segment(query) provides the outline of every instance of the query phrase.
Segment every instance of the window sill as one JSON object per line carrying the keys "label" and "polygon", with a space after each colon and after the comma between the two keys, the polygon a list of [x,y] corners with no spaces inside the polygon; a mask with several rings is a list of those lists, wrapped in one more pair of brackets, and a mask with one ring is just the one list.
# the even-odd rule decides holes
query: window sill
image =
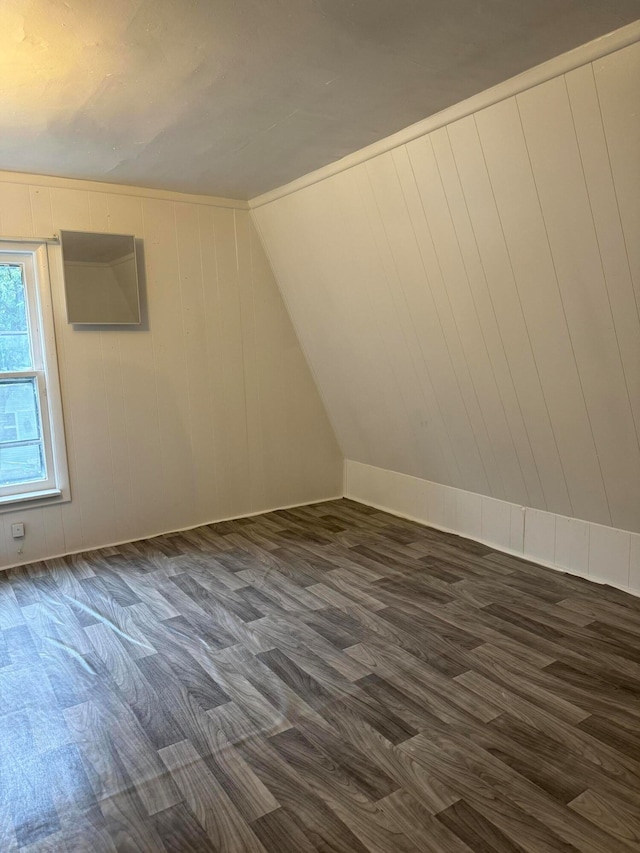
{"label": "window sill", "polygon": [[57,488],[24,493],[17,495],[8,495],[0,497],[0,513],[7,512],[19,506],[25,509],[56,503],[65,502],[71,498],[60,489]]}

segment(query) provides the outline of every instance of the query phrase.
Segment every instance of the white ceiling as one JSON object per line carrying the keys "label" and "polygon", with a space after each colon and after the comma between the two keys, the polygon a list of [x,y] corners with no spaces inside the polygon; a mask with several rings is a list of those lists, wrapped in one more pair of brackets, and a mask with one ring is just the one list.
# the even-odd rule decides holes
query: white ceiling
{"label": "white ceiling", "polygon": [[633,21],[640,16],[640,0],[65,0],[0,0],[0,169],[92,179],[248,199],[322,166],[558,54]]}

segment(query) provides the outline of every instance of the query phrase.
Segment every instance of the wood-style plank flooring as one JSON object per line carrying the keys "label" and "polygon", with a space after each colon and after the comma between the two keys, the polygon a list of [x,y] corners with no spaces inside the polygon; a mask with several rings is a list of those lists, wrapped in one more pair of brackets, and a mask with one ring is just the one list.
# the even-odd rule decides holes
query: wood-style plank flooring
{"label": "wood-style plank flooring", "polygon": [[0,851],[140,851],[252,853],[464,853],[580,851],[587,853],[640,850],[640,599],[493,552],[488,548],[342,500],[230,522],[0,573]]}

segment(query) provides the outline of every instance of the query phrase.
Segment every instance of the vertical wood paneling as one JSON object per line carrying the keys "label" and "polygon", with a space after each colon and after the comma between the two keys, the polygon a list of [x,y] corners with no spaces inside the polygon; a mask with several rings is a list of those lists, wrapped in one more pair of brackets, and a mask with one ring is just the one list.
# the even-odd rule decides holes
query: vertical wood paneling
{"label": "vertical wood paneling", "polygon": [[[321,391],[344,455],[354,458],[366,456],[365,436],[357,416],[358,409],[354,402],[368,382],[367,378],[362,385],[353,381],[356,376],[362,376],[364,371],[355,372],[357,364],[350,360],[346,362],[342,355],[344,346],[351,346],[350,338],[344,336],[344,327],[334,321],[337,314],[327,292],[333,278],[326,273],[327,252],[316,258],[316,248],[312,240],[313,234],[308,222],[313,207],[295,195],[282,200],[282,205],[274,207],[273,218],[259,219],[258,223],[264,230],[263,239],[291,316],[295,318],[298,334]],[[292,221],[296,223],[295,240],[290,241],[285,255],[280,251],[282,245],[280,241]],[[308,313],[305,309],[308,291],[314,293],[313,313]],[[344,364],[344,376],[335,370],[336,360]],[[296,285],[299,275],[305,281],[305,289],[299,289]],[[279,250],[272,253],[272,247]]]}
{"label": "vertical wood paneling", "polygon": [[22,236],[33,237],[33,228],[32,213],[28,186],[22,184],[8,183],[1,183],[0,188],[0,221],[1,233],[5,236],[11,236],[15,237]]}
{"label": "vertical wood paneling", "polygon": [[[640,406],[640,254],[637,237],[640,226],[640,44],[633,45],[299,190],[256,208],[253,214],[347,458],[563,516],[640,531],[640,447],[637,440]],[[556,543],[545,515],[531,514],[528,530],[509,523],[509,539],[527,541],[536,553],[552,561]],[[475,529],[482,521],[476,508],[450,501],[444,491],[436,512],[454,519],[461,513]],[[507,513],[488,503],[486,525],[503,538],[507,536]],[[558,546],[563,556],[581,547],[575,531],[562,527]],[[371,393],[371,378],[378,382],[378,395]]]}
{"label": "vertical wood paneling", "polygon": [[[236,243],[235,217],[233,210],[215,209],[213,215],[219,295],[218,311],[220,316],[218,362],[224,403],[226,442],[226,470],[223,514],[230,516],[237,514],[250,492],[250,474],[248,458],[248,426],[246,422],[246,396],[244,372],[233,368],[242,365],[244,355],[242,336]],[[228,357],[223,361],[220,357],[223,352]]]}
{"label": "vertical wood paneling", "polygon": [[[376,318],[384,330],[391,329],[387,317],[397,316],[399,325],[398,332],[403,348],[410,357],[414,392],[409,389],[404,401],[405,409],[411,413],[419,457],[424,459],[422,469],[429,478],[458,481],[460,475],[457,455],[460,451],[459,432],[452,436],[447,432],[443,409],[461,403],[458,397],[449,395],[441,380],[441,363],[444,357],[444,369],[448,366],[436,315],[419,311],[420,301],[416,304],[415,288],[428,292],[428,285],[417,243],[411,230],[401,227],[410,221],[402,189],[396,181],[386,182],[384,172],[395,174],[394,161],[388,157],[359,170],[358,200],[360,205],[370,209],[371,235],[377,245],[376,251],[386,272],[379,290],[381,302],[373,305]],[[371,171],[378,166],[378,180],[397,191],[387,198],[392,204],[391,216],[383,217],[371,181]],[[395,335],[385,342],[386,351],[393,354]],[[394,363],[393,377],[402,372],[402,363]],[[469,425],[463,420],[460,428],[464,431]],[[419,464],[408,471],[422,470]],[[367,279],[374,280],[374,273],[368,273]],[[387,409],[390,405],[386,399],[383,404]],[[376,257],[375,253],[367,252],[367,256]],[[374,366],[374,377],[380,373]],[[391,401],[391,410],[397,409]]]}
{"label": "vertical wood paneling", "polygon": [[488,415],[491,401],[487,396],[489,388],[486,382],[486,351],[483,344],[473,352],[473,359],[469,359],[469,353],[479,342],[467,292],[463,294],[465,272],[457,246],[447,202],[443,189],[433,147],[433,139],[429,137],[407,146],[424,213],[424,220],[433,242],[435,264],[439,272],[431,277],[432,289],[444,335],[455,367],[456,376],[460,387],[492,495],[503,498],[505,488],[492,440]]}
{"label": "vertical wood paneling", "polygon": [[[558,78],[518,96],[518,102],[562,301],[613,525],[628,529],[633,523],[640,505],[640,457],[637,437],[612,314],[609,293],[596,233],[565,80]],[[545,115],[544,127],[539,120],[541,114]]]}
{"label": "vertical wood paneling", "polygon": [[[282,347],[276,348],[270,345],[273,340],[280,340],[285,348],[290,344],[291,326],[286,321],[267,259],[254,229],[250,229],[251,290],[256,359],[255,370],[257,383],[259,415],[263,453],[261,469],[264,478],[263,499],[265,503],[273,506],[283,504],[278,499],[281,481],[289,480],[296,465],[285,441],[278,440],[282,427],[288,435],[292,420],[289,416],[294,401],[289,399],[284,383],[284,352]],[[270,280],[271,286],[264,286]]]}
{"label": "vertical wood paneling", "polygon": [[[509,493],[525,504],[530,501],[493,365],[490,358],[487,340],[490,336],[490,327],[481,323],[476,300],[473,295],[473,282],[479,273],[474,267],[473,244],[456,168],[446,130],[442,129],[431,136],[433,151],[433,165],[437,168],[436,180],[438,205],[435,210],[435,223],[444,223],[440,239],[436,238],[437,243],[442,245],[440,260],[445,286],[471,379],[477,394],[482,417],[488,433],[500,483],[499,498]],[[466,239],[466,257],[462,249]],[[432,234],[436,235],[436,228],[432,226]]]}
{"label": "vertical wood paneling", "polygon": [[[398,438],[397,446],[385,448],[395,458],[400,470],[410,470],[420,463],[429,467],[429,444],[420,442],[421,411],[424,407],[424,390],[419,381],[420,374],[416,369],[417,354],[411,337],[406,334],[407,312],[395,283],[396,274],[378,220],[370,219],[357,235],[353,233],[351,211],[357,216],[369,208],[362,198],[364,170],[355,170],[354,181],[340,187],[337,206],[333,188],[319,185],[314,207],[313,232],[316,238],[318,256],[322,257],[324,243],[328,238],[337,250],[332,255],[332,275],[326,285],[334,313],[346,313],[355,318],[354,334],[347,336],[339,329],[338,339],[343,350],[343,363],[348,365],[343,378],[356,418],[363,409],[371,413],[365,440],[368,445],[377,444],[390,428]],[[375,369],[381,348],[389,356],[385,372]],[[352,283],[360,280],[368,282],[366,301]],[[393,377],[394,395],[389,396],[389,377]],[[324,222],[331,221],[329,231],[324,234]],[[357,378],[357,392],[350,393]]]}
{"label": "vertical wood paneling", "polygon": [[256,338],[250,231],[251,225],[248,212],[234,211],[234,223],[237,251],[238,289],[240,308],[242,355],[245,367],[244,373],[247,434],[247,456],[251,505],[257,507],[265,507],[264,454],[262,428],[260,417],[260,391],[257,368],[258,356],[256,348]]}
{"label": "vertical wood paneling", "polygon": [[[402,227],[410,224],[409,205],[401,186],[394,187],[396,168],[390,156],[360,168],[359,190],[360,202],[369,212],[370,226],[377,244],[377,251],[386,272],[382,293],[385,301],[378,303],[377,310],[381,323],[387,324],[386,318],[396,313],[402,321],[402,345],[412,356],[412,369],[416,374],[416,386],[423,385],[422,410],[415,425],[422,443],[428,442],[430,430],[438,441],[431,447],[427,444],[428,470],[437,470],[434,462],[441,453],[448,469],[442,478],[458,482],[460,464],[466,464],[478,471],[480,477],[484,476],[457,384],[446,382],[452,367],[431,294],[420,245],[410,228]],[[459,412],[458,429],[447,432],[447,414],[452,410]],[[387,207],[383,210],[377,202],[375,192],[376,184],[379,192],[385,193]],[[427,310],[422,310],[423,300],[415,298],[417,291],[423,291]],[[394,367],[394,375],[401,371],[402,363]],[[410,396],[405,404],[411,412],[412,401]],[[389,340],[386,348],[392,352],[393,340]]]}
{"label": "vertical wood paneling", "polygon": [[[506,492],[515,496],[520,495],[519,501],[524,504],[544,502],[538,475],[509,366],[504,349],[479,252],[478,245],[448,130],[444,129],[433,135],[434,150],[464,268],[461,278],[463,285],[468,283],[469,291],[467,298],[474,338],[468,340],[473,364],[476,345],[482,352],[486,352],[486,362],[483,369],[492,434],[499,443],[499,450],[496,454]],[[514,452],[508,452],[511,445]]]}
{"label": "vertical wood paneling", "polygon": [[566,79],[572,115],[589,197],[590,205],[614,323],[615,336],[620,352],[628,397],[633,411],[636,436],[640,430],[640,318],[621,218],[619,214],[616,188],[614,184],[593,70],[590,65],[568,73]]}
{"label": "vertical wood paneling", "polygon": [[[301,240],[297,257],[311,259],[306,273],[309,287],[317,294],[318,310],[313,321],[313,335],[306,343],[321,359],[312,360],[317,373],[328,369],[333,372],[336,357],[344,366],[344,372],[337,382],[331,384],[331,393],[337,404],[330,408],[342,421],[343,452],[348,447],[350,452],[358,455],[364,452],[364,436],[358,425],[357,413],[364,408],[370,411],[371,397],[371,379],[362,365],[368,363],[366,345],[359,350],[352,337],[344,336],[342,329],[334,325],[333,317],[347,311],[352,297],[345,289],[344,269],[339,264],[344,255],[344,242],[338,233],[341,215],[326,217],[325,198],[330,191],[324,186],[317,186],[312,205],[294,213],[299,219]],[[323,260],[323,249],[327,239],[334,246],[330,256]],[[375,435],[377,421],[373,416],[371,428]],[[356,376],[364,378],[356,387],[353,381]],[[299,315],[295,304],[289,308]],[[321,229],[326,226],[326,232],[321,236]],[[298,200],[292,199],[294,206]]]}
{"label": "vertical wood paneling", "polygon": [[194,492],[194,517],[206,519],[206,508],[216,504],[217,492],[215,461],[211,437],[213,418],[213,402],[209,387],[207,349],[208,342],[207,313],[205,309],[203,271],[198,214],[198,206],[189,204],[175,204],[176,235],[185,359],[185,372],[184,379],[189,423],[190,451],[193,460]]}
{"label": "vertical wood paneling", "polygon": [[[10,236],[48,236],[62,228],[130,233],[144,239],[143,324],[138,328],[77,328],[66,324],[60,249],[51,245],[49,253],[58,361],[61,381],[72,496],[70,503],[27,510],[19,508],[0,514],[0,567],[149,535],[214,520],[339,495],[342,488],[342,457],[248,212],[146,197],[46,186],[46,178],[35,184],[0,182],[0,234]],[[24,520],[27,534],[23,542],[11,540],[10,523]],[[273,387],[278,389],[273,406],[268,396]]]}
{"label": "vertical wood paneling", "polygon": [[[146,246],[141,258],[144,270],[142,299],[144,327],[137,329],[127,329],[120,332],[109,330],[103,334],[103,348],[108,347],[109,361],[105,368],[110,386],[110,419],[119,417],[111,406],[118,406],[121,400],[126,439],[112,432],[114,463],[118,472],[116,486],[121,504],[127,512],[123,529],[123,539],[134,537],[136,530],[151,527],[154,523],[156,508],[148,499],[149,494],[162,494],[162,470],[158,462],[160,455],[159,409],[155,383],[142,372],[131,367],[137,365],[153,365],[153,344],[148,317],[145,257],[150,249]],[[138,198],[107,193],[110,228],[113,233],[130,233],[141,239],[144,235],[142,201]]]}
{"label": "vertical wood paneling", "polygon": [[199,357],[204,364],[206,379],[201,389],[204,409],[203,417],[209,417],[209,441],[199,451],[198,465],[202,465],[209,492],[208,500],[220,515],[224,517],[224,490],[221,486],[228,481],[231,474],[227,449],[229,434],[227,427],[226,404],[224,394],[224,380],[221,331],[222,320],[220,308],[220,288],[218,278],[213,208],[198,206],[197,212],[202,270],[202,301],[204,314],[207,318],[207,332],[204,344],[199,347]]}
{"label": "vertical wood paneling", "polygon": [[[61,506],[67,550],[84,548],[87,541],[100,541],[114,521],[111,488],[107,479],[110,474],[110,443],[99,352],[89,330],[76,330],[66,322],[66,309],[62,287],[63,278],[60,251],[52,248],[49,254],[56,257],[55,291],[58,295],[56,318],[56,340],[60,355],[64,353],[61,379],[65,417],[65,429],[69,451],[70,481],[73,501]],[[91,219],[89,193],[79,190],[52,188],[50,192],[54,229],[91,230]],[[86,472],[90,471],[96,487],[87,489]],[[69,400],[75,401],[72,407],[64,404]]]}
{"label": "vertical wood paneling", "polygon": [[[108,449],[110,472],[108,490],[111,496],[110,512],[113,519],[113,527],[119,540],[127,539],[132,529],[131,522],[134,515],[134,508],[132,498],[130,457],[128,444],[125,397],[121,379],[119,351],[119,333],[111,334],[112,330],[96,331],[96,336],[99,336],[99,356],[101,376],[101,384],[104,390],[106,423],[109,439]],[[109,205],[109,197],[105,194],[90,194],[91,229],[108,232],[113,230]]]}
{"label": "vertical wood paneling", "polygon": [[[491,337],[502,344],[508,375],[501,373],[499,383],[503,394],[509,395],[509,378],[514,383],[525,436],[523,436],[515,413],[513,431],[517,437],[532,506],[541,507],[552,504],[570,509],[565,479],[519,295],[513,270],[474,117],[470,116],[450,126],[448,132],[486,282],[491,309],[487,305],[482,322]],[[534,472],[527,460],[527,443],[531,449]],[[492,311],[497,325],[497,334],[492,323]],[[542,492],[536,487],[539,480]],[[501,360],[498,352],[495,360]]]}
{"label": "vertical wood paneling", "polygon": [[640,44],[637,43],[594,62],[593,68],[611,168],[613,175],[620,219],[625,239],[625,246],[635,290],[636,302],[640,304],[640,242],[637,237],[640,232],[640,158],[638,154],[640,147],[640,88],[637,83],[640,76]]}
{"label": "vertical wood paneling", "polygon": [[[425,214],[423,200],[410,191],[406,181],[398,181],[398,174],[407,174],[409,164],[414,169],[414,162],[410,164],[399,155],[394,158],[390,153],[369,164],[367,170],[375,205],[387,236],[401,292],[405,283],[417,282],[421,294],[412,289],[407,313],[413,317],[425,316],[420,307],[426,299],[426,311],[432,322],[427,339],[434,342],[431,355],[435,357],[432,374],[439,387],[438,399],[449,414],[446,422],[451,434],[456,437],[455,454],[458,465],[478,482],[480,491],[491,487],[492,471],[495,475],[494,486],[500,488],[497,471],[488,467],[483,448],[484,435],[475,395],[468,381],[468,374],[459,358],[459,341],[450,339],[448,323],[452,319],[446,297],[441,268],[435,250],[435,243]],[[402,234],[405,229],[411,243],[407,244]],[[408,263],[415,264],[409,273]]]}
{"label": "vertical wood paneling", "polygon": [[603,519],[609,524],[611,520],[594,443],[547,236],[546,229],[530,164],[526,141],[515,99],[510,99],[479,113],[476,118],[481,142],[519,292],[523,310],[569,490],[572,512],[563,513],[592,520]]}
{"label": "vertical wood paneling", "polygon": [[153,329],[153,366],[146,376],[146,380],[155,384],[159,413],[164,500],[163,510],[168,525],[170,517],[179,519],[179,526],[186,526],[194,516],[195,504],[195,490],[191,473],[193,464],[190,429],[191,419],[185,350],[184,316],[179,266],[174,202],[145,198],[143,205],[145,246],[149,247],[147,262],[147,294],[149,310],[149,321]]}

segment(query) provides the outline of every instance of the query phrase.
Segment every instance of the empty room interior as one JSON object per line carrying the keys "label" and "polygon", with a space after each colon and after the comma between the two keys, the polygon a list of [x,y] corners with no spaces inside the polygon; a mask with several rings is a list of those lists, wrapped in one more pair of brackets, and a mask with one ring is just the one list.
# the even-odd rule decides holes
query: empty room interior
{"label": "empty room interior", "polygon": [[0,853],[621,853],[640,850],[640,3],[633,0],[3,0],[0,4]]}

